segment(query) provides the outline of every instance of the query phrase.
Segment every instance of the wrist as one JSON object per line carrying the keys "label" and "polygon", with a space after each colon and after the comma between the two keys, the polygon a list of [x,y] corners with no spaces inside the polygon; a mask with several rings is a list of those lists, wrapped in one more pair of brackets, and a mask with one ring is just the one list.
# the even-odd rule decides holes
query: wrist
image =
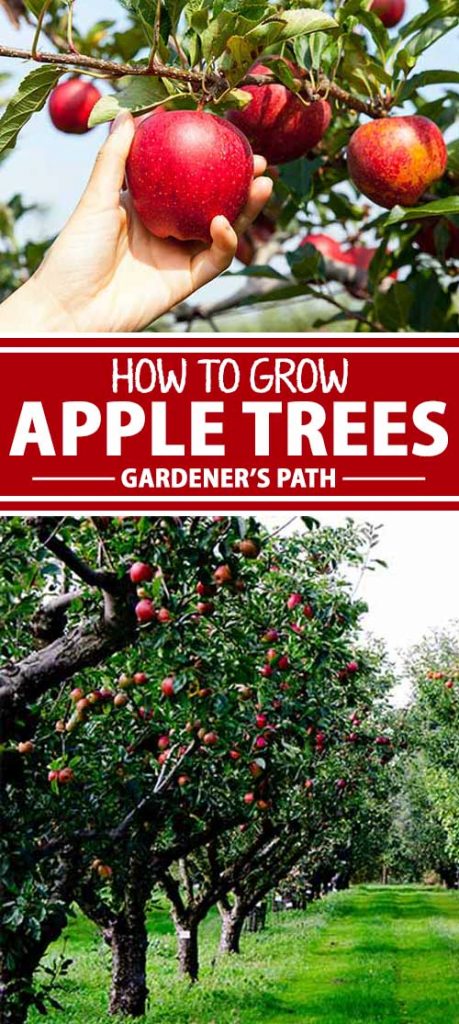
{"label": "wrist", "polygon": [[0,307],[0,335],[16,335],[21,336],[25,334],[73,333],[77,329],[73,319],[55,298],[42,280],[40,270],[20,288],[9,297]]}

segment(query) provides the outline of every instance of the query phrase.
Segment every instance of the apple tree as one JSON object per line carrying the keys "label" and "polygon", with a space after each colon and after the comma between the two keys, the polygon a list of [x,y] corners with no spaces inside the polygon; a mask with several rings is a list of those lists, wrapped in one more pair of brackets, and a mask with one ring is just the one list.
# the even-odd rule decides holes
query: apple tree
{"label": "apple tree", "polygon": [[421,643],[410,652],[409,667],[414,690],[414,697],[411,712],[412,745],[414,750],[420,750],[423,761],[423,777],[427,794],[440,824],[446,834],[446,853],[458,867],[459,857],[459,802],[458,798],[459,776],[459,654],[457,624],[453,622],[450,627],[426,636]]}
{"label": "apple tree", "polygon": [[[158,151],[155,122],[143,115],[181,111],[213,113],[242,130],[256,151],[267,157],[274,182],[274,198],[239,244],[239,284],[225,300],[175,308],[171,325],[209,320],[217,328],[221,313],[267,309],[291,312],[299,302],[307,327],[347,323],[353,330],[457,331],[457,270],[459,255],[459,138],[445,144],[444,135],[457,121],[457,70],[422,70],[423,53],[457,27],[458,0],[440,0],[416,7],[407,21],[402,0],[347,0],[343,3],[305,4],[292,0],[274,5],[268,0],[188,0],[122,0],[119,17],[78,30],[78,5],[69,0],[5,0],[1,5],[13,24],[30,24],[30,49],[0,46],[5,71],[24,57],[37,64],[22,81],[0,119],[0,152],[7,154],[32,115],[50,101],[50,114],[57,130],[84,135],[88,128],[112,120],[120,110],[128,109],[139,119],[130,185],[139,215],[152,208],[162,217],[155,191],[157,175],[150,153]],[[43,251],[33,245],[14,251],[8,232],[23,206],[15,196],[5,207],[7,223],[0,225],[7,254],[4,289],[14,288],[33,270]],[[193,195],[187,193],[187,153],[179,134],[176,178],[169,186],[180,191],[180,216],[193,221]],[[217,206],[225,177],[223,170],[205,183],[206,198],[214,189]]]}

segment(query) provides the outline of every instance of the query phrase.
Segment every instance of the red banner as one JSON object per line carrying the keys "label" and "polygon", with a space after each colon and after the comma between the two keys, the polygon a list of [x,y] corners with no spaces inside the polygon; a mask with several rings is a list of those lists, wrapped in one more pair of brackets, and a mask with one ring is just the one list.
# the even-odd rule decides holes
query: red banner
{"label": "red banner", "polygon": [[129,512],[275,509],[354,508],[459,507],[459,415],[457,393],[459,346],[450,340],[382,339],[346,337],[257,339],[142,336],[134,340],[78,339],[78,344],[62,339],[0,349],[1,384],[0,511],[91,509]]}

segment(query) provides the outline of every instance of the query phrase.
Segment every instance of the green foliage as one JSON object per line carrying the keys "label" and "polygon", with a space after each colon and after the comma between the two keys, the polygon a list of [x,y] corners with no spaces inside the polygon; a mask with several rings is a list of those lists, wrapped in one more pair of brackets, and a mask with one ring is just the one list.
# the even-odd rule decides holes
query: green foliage
{"label": "green foliage", "polygon": [[[421,55],[458,24],[459,0],[437,0],[407,19],[393,32],[387,31],[366,0],[349,0],[344,4],[288,0],[276,7],[268,0],[160,0],[121,0],[124,19],[96,20],[83,33],[78,26],[78,5],[74,5],[72,37],[75,48],[87,57],[131,64],[142,71],[153,55],[162,75],[113,77],[104,96],[92,112],[90,126],[111,121],[124,108],[139,116],[163,105],[167,109],[203,107],[219,115],[250,101],[241,86],[256,61],[268,62],[273,76],[296,94],[300,83],[286,61],[295,62],[304,74],[309,93],[327,95],[332,107],[332,122],[317,148],[301,160],[282,166],[269,209],[275,228],[272,249],[264,260],[260,238],[253,234],[257,263],[264,265],[282,255],[285,288],[268,291],[257,286],[254,273],[252,285],[228,300],[228,310],[275,301],[285,309],[299,296],[310,313],[309,328],[348,319],[356,312],[355,330],[458,331],[457,257],[446,257],[448,245],[439,245],[435,255],[421,252],[415,239],[423,218],[458,215],[458,139],[450,141],[448,172],[419,206],[374,215],[364,196],[359,195],[349,181],[345,147],[358,124],[361,103],[399,115],[418,114],[431,118],[443,132],[457,124],[459,72],[436,68],[419,71]],[[56,67],[42,65],[26,77],[0,119],[0,152],[7,152],[33,113],[41,109],[63,69],[59,69],[59,51],[68,55],[69,3],[52,3],[44,19],[39,45],[46,39],[56,50]],[[319,259],[311,260],[311,276],[308,282],[306,256],[284,259],[304,234],[316,231],[338,233],[344,245],[382,246],[367,278],[363,274],[358,289],[329,266],[323,281]],[[8,266],[2,272],[2,295],[13,289],[17,280]],[[327,315],[307,286],[318,282],[324,302],[330,301]],[[36,19],[43,4],[28,0],[28,9]],[[399,281],[388,290],[388,273],[399,272]],[[432,301],[421,310],[421,302],[426,286]],[[24,263],[27,273],[35,266],[33,259]],[[192,71],[195,77],[191,84],[185,76]]]}
{"label": "green foliage", "polygon": [[0,119],[0,153],[15,146],[19,133],[35,113],[43,108],[52,90],[63,72],[53,65],[38,68],[29,73],[21,83],[16,93],[6,107]]}

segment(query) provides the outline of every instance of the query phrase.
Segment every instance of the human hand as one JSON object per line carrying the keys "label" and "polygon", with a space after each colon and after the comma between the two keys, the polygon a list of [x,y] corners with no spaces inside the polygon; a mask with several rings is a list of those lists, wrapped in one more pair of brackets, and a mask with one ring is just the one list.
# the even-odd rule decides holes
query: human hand
{"label": "human hand", "polygon": [[257,216],[269,198],[272,188],[272,180],[262,176],[267,161],[260,157],[254,158],[254,176],[247,205],[233,228],[223,215],[215,217],[211,226],[212,245],[207,247],[201,243],[185,243],[153,237],[142,225],[131,203],[129,193],[122,192],[126,162],[135,130],[133,117],[127,112],[120,115],[99,154],[88,186],[77,208],[32,278],[0,307],[0,332],[4,334],[42,332],[73,333],[138,332],[228,268],[236,252],[238,238]]}

